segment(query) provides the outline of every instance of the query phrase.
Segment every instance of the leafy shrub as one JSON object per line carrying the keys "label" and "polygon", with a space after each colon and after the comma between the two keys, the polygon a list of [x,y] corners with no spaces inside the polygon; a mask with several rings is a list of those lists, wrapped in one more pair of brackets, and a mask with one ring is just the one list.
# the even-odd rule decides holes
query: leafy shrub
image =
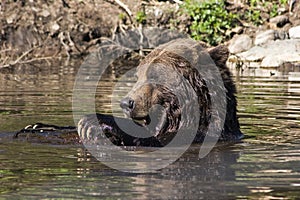
{"label": "leafy shrub", "polygon": [[256,9],[257,8],[251,7],[247,10],[246,10],[244,14],[238,16],[242,19],[246,19],[244,20],[248,21],[257,26],[263,24],[263,20],[261,16],[261,11]]}
{"label": "leafy shrub", "polygon": [[191,17],[192,23],[190,27],[189,26],[191,37],[197,40],[201,40],[207,42],[212,45],[216,45],[224,41],[228,36],[225,34],[228,29],[235,27],[237,19],[237,15],[229,12],[226,10],[224,1],[209,0],[201,2],[196,0],[186,0],[182,7],[184,11]]}
{"label": "leafy shrub", "polygon": [[245,14],[240,14],[239,16],[240,18],[249,22],[257,26],[258,25],[260,25],[264,23],[264,19],[262,17],[262,10],[266,10],[266,11],[269,15],[270,18],[275,17],[280,14],[278,10],[280,8],[278,7],[283,7],[287,5],[288,4],[288,0],[270,0],[266,1],[256,0],[249,0],[246,2],[249,6],[249,9],[245,11]]}

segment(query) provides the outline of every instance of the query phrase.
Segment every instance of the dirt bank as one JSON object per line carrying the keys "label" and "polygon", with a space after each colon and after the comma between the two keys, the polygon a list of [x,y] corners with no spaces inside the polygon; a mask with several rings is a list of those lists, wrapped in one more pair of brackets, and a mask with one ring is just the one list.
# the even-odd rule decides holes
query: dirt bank
{"label": "dirt bank", "polygon": [[[70,57],[83,56],[85,55],[100,42],[100,37],[110,37],[115,33],[138,25],[138,20],[140,20],[140,24],[144,23],[141,15],[139,11],[144,10],[146,6],[143,1],[139,1],[123,0],[124,1],[104,0],[71,1],[61,0],[55,1],[39,0],[35,1],[31,0],[27,1],[10,1],[8,0],[1,3],[0,17],[1,25],[0,44],[1,48],[0,61],[0,68],[20,64],[27,63],[38,60],[49,60],[55,58],[63,59]],[[174,4],[155,2],[155,5],[166,4],[169,10],[173,10]],[[168,15],[168,19],[161,18],[162,24],[167,23],[170,18]],[[155,24],[149,19],[149,23]],[[147,6],[151,6],[150,2]]]}
{"label": "dirt bank", "polygon": [[[104,36],[110,36],[113,28],[118,24],[118,18],[113,16],[118,16],[122,11],[104,1],[97,3],[91,0],[83,1],[53,1],[40,0],[36,1],[4,1],[1,6],[1,51],[1,65],[13,64],[16,62],[25,62],[34,59],[44,59],[59,58],[68,56],[81,55],[86,53],[90,47],[97,43],[97,39]],[[107,16],[105,13],[111,13]]]}
{"label": "dirt bank", "polygon": [[[0,39],[0,68],[12,66],[18,64],[31,63],[35,61],[47,63],[54,59],[67,60],[73,57],[84,57],[101,42],[100,37],[110,37],[114,34],[134,27],[153,26],[167,28],[175,28],[181,32],[190,33],[189,27],[191,23],[191,18],[178,10],[182,1],[158,1],[154,0],[150,1],[136,0],[137,1],[127,0],[91,0],[81,1],[59,0],[55,1],[43,0],[30,0],[26,1],[22,0],[6,0],[1,2],[0,15],[1,26]],[[232,12],[242,12],[243,9],[248,9],[247,5],[243,4],[244,1],[233,1],[239,3],[231,3],[231,1],[226,1]],[[250,33],[256,30],[256,27],[250,26],[246,23],[240,22],[238,32],[233,32],[232,36],[240,31]],[[269,16],[265,15],[265,23],[267,26]],[[286,6],[285,13],[288,11],[288,6]]]}

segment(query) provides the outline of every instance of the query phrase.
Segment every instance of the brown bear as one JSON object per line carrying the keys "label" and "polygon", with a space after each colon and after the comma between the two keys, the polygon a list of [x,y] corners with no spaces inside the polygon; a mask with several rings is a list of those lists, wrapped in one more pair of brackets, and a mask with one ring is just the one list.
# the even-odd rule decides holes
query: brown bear
{"label": "brown bear", "polygon": [[[124,112],[127,118],[119,118],[109,115],[98,114],[85,116],[78,122],[78,133],[83,140],[94,138],[97,134],[107,138],[115,145],[134,146],[164,146],[170,143],[182,128],[196,127],[195,135],[193,135],[192,142],[201,144],[206,136],[216,137],[220,141],[239,141],[243,136],[240,129],[236,111],[237,102],[235,97],[236,89],[229,70],[225,64],[229,54],[227,47],[223,45],[212,48],[207,48],[207,46],[200,42],[196,42],[189,39],[177,39],[156,48],[143,59],[137,68],[137,81],[130,92],[120,101],[120,105]],[[209,127],[215,127],[216,132],[220,131],[220,134],[209,133]],[[134,127],[124,130],[124,126]],[[218,106],[218,102],[224,106]],[[132,126],[133,122],[137,126]]]}

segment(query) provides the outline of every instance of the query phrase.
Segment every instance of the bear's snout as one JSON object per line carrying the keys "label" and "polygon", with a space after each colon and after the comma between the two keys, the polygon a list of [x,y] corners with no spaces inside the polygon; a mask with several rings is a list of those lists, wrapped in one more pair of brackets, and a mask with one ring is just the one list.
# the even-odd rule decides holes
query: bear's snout
{"label": "bear's snout", "polygon": [[135,106],[135,104],[134,100],[128,97],[123,98],[120,102],[120,106],[126,114],[130,114],[131,113]]}

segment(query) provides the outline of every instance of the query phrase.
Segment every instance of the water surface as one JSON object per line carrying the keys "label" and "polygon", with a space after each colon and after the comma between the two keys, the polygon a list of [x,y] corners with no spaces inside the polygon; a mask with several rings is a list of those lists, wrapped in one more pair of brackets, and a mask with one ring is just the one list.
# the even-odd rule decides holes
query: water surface
{"label": "water surface", "polygon": [[[0,198],[33,198],[44,199],[59,198],[82,199],[90,198],[113,199],[212,199],[298,199],[300,194],[300,72],[246,69],[242,72],[234,73],[238,91],[238,106],[241,128],[247,137],[242,143],[234,144],[221,144],[203,159],[198,159],[199,146],[194,145],[179,159],[168,167],[154,173],[138,174],[131,174],[111,169],[96,160],[79,145],[60,145],[31,143],[13,140],[5,136],[9,133],[16,131],[31,123],[41,122],[62,125],[73,125],[72,110],[72,95],[73,83],[79,66],[74,65],[68,66],[56,65],[58,66],[22,66],[0,72],[0,178]],[[111,86],[118,80],[116,74],[109,73],[100,81],[97,93],[97,111],[110,113]],[[124,87],[130,86],[130,82],[124,83]]]}

